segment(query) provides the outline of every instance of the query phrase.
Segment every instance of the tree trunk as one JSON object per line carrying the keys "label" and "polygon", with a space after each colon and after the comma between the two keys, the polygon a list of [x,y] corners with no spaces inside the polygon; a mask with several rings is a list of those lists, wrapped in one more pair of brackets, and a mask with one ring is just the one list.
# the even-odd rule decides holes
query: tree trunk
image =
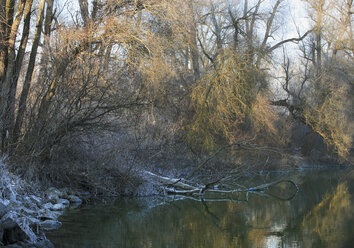
{"label": "tree trunk", "polygon": [[80,9],[82,20],[83,18],[84,26],[87,26],[89,21],[89,17],[88,4],[87,0],[81,0],[77,1],[79,2]]}
{"label": "tree trunk", "polygon": [[97,13],[98,9],[98,0],[93,0],[92,5],[92,7],[91,18],[94,23],[96,20]]}
{"label": "tree trunk", "polygon": [[232,12],[231,8],[229,6],[228,12],[229,16],[231,19],[231,23],[233,27],[233,48],[236,53],[239,47],[239,38],[238,36],[240,31],[239,28],[239,20],[237,20]]}
{"label": "tree trunk", "polygon": [[[14,108],[15,102],[11,96],[11,92],[14,87],[14,82],[13,77],[15,70],[16,65],[16,61],[15,42],[19,26],[21,21],[26,0],[21,0],[18,6],[16,16],[14,21],[11,21],[12,25],[8,41],[8,63],[6,66],[6,75],[2,85],[1,95],[0,110],[0,120],[2,150],[6,148],[7,139],[12,132],[14,117]],[[12,2],[8,1],[6,6],[7,18],[11,15],[11,9],[9,10],[11,6]],[[9,19],[6,20],[10,23]]]}
{"label": "tree trunk", "polygon": [[[31,10],[33,2],[33,0],[27,0],[25,9],[24,14],[23,34],[22,35],[21,41],[17,55],[15,65],[15,69],[13,75],[13,82],[11,86],[10,92],[10,96],[9,102],[15,102],[17,86],[18,82],[19,75],[22,67],[24,57],[26,50],[28,39],[30,28]],[[11,104],[9,112],[14,114],[15,110],[15,104]],[[13,123],[11,123],[12,125],[13,127]]]}
{"label": "tree trunk", "polygon": [[46,12],[44,22],[44,36],[42,48],[42,53],[39,65],[40,65],[40,68],[38,77],[39,79],[43,79],[47,73],[47,70],[48,56],[45,55],[46,50],[45,50],[48,45],[50,46],[50,41],[51,29],[53,17],[53,4],[54,0],[47,0],[46,3],[47,7],[46,8]]}
{"label": "tree trunk", "polygon": [[189,1],[189,5],[188,6],[189,10],[189,14],[191,17],[190,37],[191,41],[191,46],[192,66],[195,80],[199,80],[200,78],[199,60],[199,56],[197,44],[197,31],[195,18],[194,11],[193,1]]}
{"label": "tree trunk", "polygon": [[106,51],[104,55],[103,70],[106,71],[108,70],[108,68],[111,56],[112,49],[112,45],[110,43],[107,47]]}
{"label": "tree trunk", "polygon": [[258,53],[257,58],[256,64],[257,68],[259,67],[261,60],[265,55],[265,50],[268,39],[270,37],[271,33],[271,29],[273,25],[273,22],[279,6],[282,1],[283,0],[277,0],[277,1],[273,8],[271,15],[267,21],[266,24],[266,29],[263,40]]}
{"label": "tree trunk", "polygon": [[[1,92],[3,80],[5,79],[6,69],[7,45],[6,47],[6,22],[0,21],[0,96],[1,96]],[[5,20],[6,16],[6,10],[5,5],[6,7],[6,0],[0,0],[0,20]],[[1,97],[0,98],[0,103],[1,101]]]}
{"label": "tree trunk", "polygon": [[[8,58],[9,46],[8,42],[13,22],[14,14],[15,0],[0,0],[0,23],[1,27],[0,32],[0,74],[0,104],[7,95],[2,93],[2,88],[4,87],[4,83],[6,79],[6,73],[8,65]],[[0,124],[0,129],[3,129]],[[1,108],[0,110],[0,116],[1,114]],[[1,119],[0,122],[1,124]]]}
{"label": "tree trunk", "polygon": [[321,42],[322,38],[322,23],[324,7],[325,1],[324,0],[317,2],[317,9],[316,32],[316,48],[315,46],[316,54],[316,78],[319,79],[321,74],[322,60],[322,46]]}
{"label": "tree trunk", "polygon": [[316,78],[319,78],[321,74],[322,57],[321,40],[321,32],[319,31],[317,31],[316,36]]}
{"label": "tree trunk", "polygon": [[26,108],[26,104],[27,98],[29,91],[31,82],[37,54],[38,47],[40,39],[42,26],[43,22],[43,16],[45,0],[41,0],[39,7],[39,13],[37,18],[35,34],[31,51],[30,58],[27,71],[23,85],[22,93],[21,93],[18,112],[15,125],[14,132],[14,141],[16,142],[18,138],[22,124],[24,115]]}
{"label": "tree trunk", "polygon": [[51,30],[51,26],[53,18],[53,8],[54,0],[47,0],[46,3],[47,3],[46,14],[44,24],[44,35],[47,37],[45,37],[46,39],[49,35],[50,37]]}
{"label": "tree trunk", "polygon": [[243,18],[245,19],[246,33],[247,53],[246,51],[247,59],[250,63],[253,63],[255,50],[254,47],[254,32],[256,20],[257,15],[262,1],[260,0],[259,0],[254,8],[254,11],[253,11],[251,20],[249,20],[248,0],[245,0],[244,8],[243,13]]}

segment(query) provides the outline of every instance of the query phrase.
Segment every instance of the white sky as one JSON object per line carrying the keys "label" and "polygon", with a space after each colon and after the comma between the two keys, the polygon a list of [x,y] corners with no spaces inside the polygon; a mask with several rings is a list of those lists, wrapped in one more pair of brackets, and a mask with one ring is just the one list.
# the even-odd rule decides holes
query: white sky
{"label": "white sky", "polygon": [[298,28],[302,36],[306,31],[310,29],[310,24],[309,22],[307,10],[305,4],[302,0],[288,0],[289,4],[289,7],[288,7],[290,15],[288,21],[287,19],[288,24],[286,25],[290,28],[289,29],[287,33],[287,30],[283,30],[290,36],[288,37],[296,37],[297,35],[296,29]]}
{"label": "white sky", "polygon": [[[273,40],[270,38],[269,40],[270,44],[275,44],[285,39],[291,38],[298,37],[297,28],[302,36],[310,27],[307,15],[308,14],[303,0],[285,0],[280,6],[281,13],[277,13],[281,15],[282,23],[280,27]],[[79,7],[78,0],[56,0],[56,7],[58,12],[62,10],[60,17],[64,19],[70,20],[75,16],[75,12],[79,11]],[[297,44],[287,44],[286,47],[288,52],[290,56],[296,56],[297,48]],[[276,0],[264,0],[266,1],[261,5],[270,9],[274,5]],[[237,5],[237,2],[243,6],[242,0],[215,0],[215,1],[228,3],[233,2]],[[259,0],[249,0],[249,7],[253,6],[254,2]],[[279,48],[276,52],[277,55],[280,55],[279,50],[283,50]],[[90,6],[92,1],[93,0],[88,0]]]}
{"label": "white sky", "polygon": [[[308,14],[303,0],[286,0],[280,5],[280,9],[281,13],[278,13],[281,21],[281,24],[273,40],[270,38],[269,40],[270,44],[275,44],[285,39],[299,37],[298,30],[302,36],[306,31],[310,29],[309,19],[307,18]],[[75,19],[75,12],[79,11],[79,7],[78,0],[55,0],[56,4],[57,12],[62,11],[60,15],[62,19],[72,20],[73,16]],[[295,59],[299,52],[298,45],[293,43],[287,43],[285,47],[286,47],[287,53],[291,58]],[[262,6],[267,8],[270,10],[277,0],[265,0]],[[282,49],[278,48],[275,53],[279,60],[278,62],[281,63],[282,59]],[[279,68],[273,68],[271,74],[273,74],[275,77],[280,76]],[[236,3],[243,0],[214,0],[217,1],[227,3],[234,2]],[[253,6],[252,2],[259,0],[249,0],[249,7]],[[275,87],[275,91],[280,85],[274,82],[273,86]],[[88,0],[90,6],[92,1],[93,0]]]}

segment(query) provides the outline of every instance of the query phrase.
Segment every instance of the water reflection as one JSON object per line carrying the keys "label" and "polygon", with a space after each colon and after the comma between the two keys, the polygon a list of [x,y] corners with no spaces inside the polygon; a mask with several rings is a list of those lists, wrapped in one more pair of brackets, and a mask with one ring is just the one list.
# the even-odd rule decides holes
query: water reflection
{"label": "water reflection", "polygon": [[303,219],[302,226],[304,233],[308,236],[306,244],[307,247],[350,247],[350,245],[354,245],[353,213],[353,208],[348,188],[347,183],[340,183],[333,192],[326,194],[322,201],[313,208]]}
{"label": "water reflection", "polygon": [[[300,192],[290,201],[282,201],[258,195],[248,195],[248,202],[245,195],[238,195],[234,197],[237,201],[223,201],[219,202],[197,201],[190,199],[160,199],[156,198],[132,199],[126,199],[109,206],[92,206],[77,210],[72,210],[62,218],[63,226],[60,230],[49,233],[48,237],[55,243],[56,247],[201,247],[347,247],[353,244],[354,223],[352,203],[353,199],[353,177],[348,176],[348,171],[331,171],[310,173],[306,175],[298,174],[292,176],[300,185]],[[271,189],[273,194],[281,192],[281,189]]]}

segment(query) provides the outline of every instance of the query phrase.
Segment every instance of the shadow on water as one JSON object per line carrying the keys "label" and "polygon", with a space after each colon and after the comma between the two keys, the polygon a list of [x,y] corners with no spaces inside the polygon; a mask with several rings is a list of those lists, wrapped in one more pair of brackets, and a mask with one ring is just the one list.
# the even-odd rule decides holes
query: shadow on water
{"label": "shadow on water", "polygon": [[237,194],[230,199],[220,199],[220,201],[210,201],[210,199],[166,198],[147,198],[125,199],[106,205],[93,205],[78,209],[69,210],[61,219],[64,225],[61,229],[48,233],[48,238],[58,247],[232,247],[351,247],[354,243],[354,213],[353,209],[354,187],[354,170],[339,170],[315,171],[304,173],[298,173],[286,176],[299,183],[299,191],[291,200],[283,201],[289,191],[281,185],[271,189],[265,194]]}

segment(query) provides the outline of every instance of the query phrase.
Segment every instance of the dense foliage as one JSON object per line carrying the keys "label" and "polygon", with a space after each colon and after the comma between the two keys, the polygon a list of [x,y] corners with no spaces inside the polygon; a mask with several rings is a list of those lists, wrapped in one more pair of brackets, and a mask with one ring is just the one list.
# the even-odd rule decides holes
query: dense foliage
{"label": "dense foliage", "polygon": [[[353,150],[353,59],[352,0],[318,0],[301,2],[308,13],[310,28],[289,39],[282,39],[281,25],[291,25],[285,21],[291,15],[286,9],[292,2],[284,0],[252,1],[162,0],[77,0],[70,4],[57,0],[42,0],[38,3],[31,0],[0,0],[0,131],[1,151],[17,163],[31,164],[37,173],[57,178],[56,173],[64,173],[63,179],[75,174],[79,185],[102,178],[118,168],[120,180],[130,181],[122,173],[132,174],[133,164],[150,165],[168,158],[182,156],[189,159],[200,159],[223,146],[251,139],[255,153],[261,151],[260,160],[280,152],[296,153],[299,149],[305,155],[324,157],[330,151],[337,160],[352,162]],[[297,53],[287,54],[297,48]],[[65,166],[71,162],[70,170]],[[95,175],[95,180],[88,175]]]}

